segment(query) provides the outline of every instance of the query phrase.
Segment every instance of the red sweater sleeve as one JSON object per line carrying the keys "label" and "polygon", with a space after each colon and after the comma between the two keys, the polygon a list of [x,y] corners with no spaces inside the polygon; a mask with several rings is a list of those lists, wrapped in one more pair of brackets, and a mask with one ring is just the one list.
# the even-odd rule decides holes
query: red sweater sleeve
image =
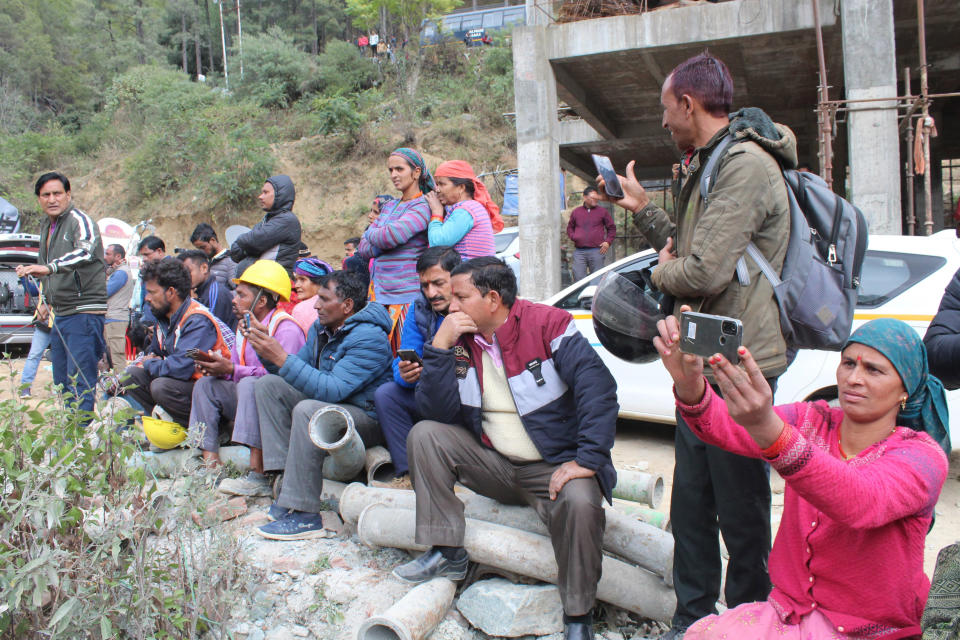
{"label": "red sweater sleeve", "polygon": [[[833,519],[853,528],[874,528],[934,507],[947,474],[946,455],[927,434],[900,427],[888,438],[875,445],[853,460],[845,461],[830,454],[828,441],[837,436],[829,421],[829,414],[808,403],[775,407],[776,411],[792,431],[780,455],[769,462],[800,496]],[[706,442],[738,454],[756,458],[760,457],[760,449],[746,430],[731,418],[723,401],[708,384],[703,399],[696,406],[677,404],[684,419],[697,436]]]}

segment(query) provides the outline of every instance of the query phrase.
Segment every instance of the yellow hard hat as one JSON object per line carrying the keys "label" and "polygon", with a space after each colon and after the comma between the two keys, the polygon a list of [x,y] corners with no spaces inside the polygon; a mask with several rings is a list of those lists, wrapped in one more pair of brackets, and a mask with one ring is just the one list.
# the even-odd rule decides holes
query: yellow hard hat
{"label": "yellow hard hat", "polygon": [[284,301],[289,301],[291,294],[291,280],[286,270],[277,262],[265,260],[258,260],[245,270],[239,278],[232,279],[235,284],[243,283],[268,290],[276,294]]}
{"label": "yellow hard hat", "polygon": [[175,422],[163,420],[148,416],[142,416],[143,429],[148,440],[157,447],[163,449],[171,449],[176,447],[186,439],[187,435],[187,430],[183,427]]}

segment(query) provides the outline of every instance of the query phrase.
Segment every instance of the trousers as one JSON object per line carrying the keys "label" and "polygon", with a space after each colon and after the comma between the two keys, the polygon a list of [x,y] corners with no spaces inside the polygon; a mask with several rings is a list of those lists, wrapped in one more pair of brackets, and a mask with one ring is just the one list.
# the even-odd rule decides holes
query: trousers
{"label": "trousers", "polygon": [[21,387],[29,392],[38,370],[40,362],[51,341],[51,331],[44,331],[38,328],[34,328],[33,335],[29,352],[21,374]]}
{"label": "trousers", "polygon": [[126,333],[128,322],[124,321],[105,322],[104,332],[107,348],[110,354],[112,371],[117,374],[121,373],[126,367]]}
{"label": "trousers", "polygon": [[594,477],[569,480],[561,490],[556,500],[549,500],[550,478],[559,465],[543,461],[518,463],[483,445],[466,428],[432,421],[420,421],[414,426],[407,441],[411,478],[416,494],[416,542],[423,545],[463,547],[465,529],[464,506],[454,493],[454,484],[458,481],[473,491],[505,504],[530,505],[548,528],[558,567],[558,585],[564,612],[570,616],[586,615],[594,606],[602,562],[602,543],[605,521],[600,484]]}
{"label": "trousers", "polygon": [[92,411],[94,407],[96,385],[98,378],[98,363],[104,352],[105,347],[104,334],[104,315],[78,313],[70,316],[55,316],[50,345],[54,384],[62,385],[66,396],[76,402],[80,410]]}
{"label": "trousers", "polygon": [[205,451],[219,452],[219,436],[221,429],[228,427],[233,422],[233,440],[255,448],[261,448],[257,410],[254,392],[255,377],[247,377],[237,381],[207,376],[198,380],[193,388],[189,424],[190,428],[203,428],[200,448]]}
{"label": "trousers", "polygon": [[[724,593],[727,607],[731,609],[745,603],[766,600],[771,588],[767,564],[771,543],[769,466],[764,461],[739,456],[701,442],[678,414],[675,435],[675,462],[670,514],[675,544],[673,574],[677,606],[672,622],[673,627],[683,628],[708,615],[717,614],[716,605],[720,591],[722,566],[718,534],[722,533],[729,555]],[[767,380],[775,391],[776,377]]]}
{"label": "trousers", "polygon": [[575,248],[573,256],[572,267],[575,281],[579,281],[588,275],[588,273],[594,273],[604,267],[605,255],[601,254],[599,248]]}
{"label": "trousers", "polygon": [[[255,390],[263,448],[264,470],[269,471],[283,470],[284,476],[281,491],[276,502],[281,507],[318,514],[323,508],[323,502],[320,498],[323,480],[322,471],[326,454],[309,439],[308,426],[310,419],[316,411],[332,404],[310,398],[289,384],[280,376],[269,374],[257,380]],[[350,414],[365,446],[370,447],[383,443],[378,423],[360,408],[349,404],[337,404]]]}
{"label": "trousers", "polygon": [[414,389],[406,388],[401,386],[395,382],[389,382],[380,386],[375,393],[375,404],[380,425],[388,449],[390,453],[397,477],[405,475],[409,469],[407,450],[407,438],[415,422],[419,421],[421,417],[416,404]]}
{"label": "trousers", "polygon": [[144,411],[148,414],[152,411],[155,405],[159,405],[168,412],[175,421],[183,426],[188,426],[192,402],[192,392],[195,384],[194,380],[181,380],[169,377],[160,377],[153,379],[142,367],[134,366],[128,366],[122,379],[125,386],[136,384],[135,388],[127,388],[122,394],[130,397],[143,407]]}

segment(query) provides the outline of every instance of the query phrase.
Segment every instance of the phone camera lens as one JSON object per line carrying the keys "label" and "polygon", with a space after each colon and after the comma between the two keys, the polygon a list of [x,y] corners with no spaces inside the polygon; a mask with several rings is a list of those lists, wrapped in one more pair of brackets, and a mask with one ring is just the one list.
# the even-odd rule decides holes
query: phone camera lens
{"label": "phone camera lens", "polygon": [[723,321],[721,325],[721,332],[727,335],[735,336],[737,332],[735,323],[730,321]]}

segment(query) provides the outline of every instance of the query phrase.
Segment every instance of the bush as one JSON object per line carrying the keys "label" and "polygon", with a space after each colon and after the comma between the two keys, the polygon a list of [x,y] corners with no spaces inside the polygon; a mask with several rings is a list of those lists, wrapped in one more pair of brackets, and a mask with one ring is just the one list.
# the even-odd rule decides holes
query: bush
{"label": "bush", "polygon": [[244,78],[236,90],[237,97],[250,99],[263,107],[274,108],[285,108],[294,102],[303,92],[306,85],[317,72],[311,56],[297,48],[290,37],[279,28],[274,26],[269,29],[266,34],[247,36],[244,48]]}
{"label": "bush", "polygon": [[348,42],[335,40],[328,43],[323,53],[317,57],[317,88],[330,96],[338,93],[357,92],[371,87],[375,84],[378,73],[376,64],[372,59],[361,56],[358,47]]}
{"label": "bush", "polygon": [[213,90],[191,81],[188,76],[172,69],[156,66],[138,66],[115,78],[112,84],[105,93],[105,111],[115,117],[119,111],[125,111],[139,123],[167,120],[189,114],[215,102],[218,96]]}
{"label": "bush", "polygon": [[204,510],[211,500],[213,487],[198,476],[180,475],[164,493],[143,469],[127,466],[136,454],[134,445],[124,441],[115,428],[120,421],[109,418],[85,428],[80,413],[49,398],[33,411],[16,399],[13,374],[7,373],[1,380],[15,399],[0,401],[0,483],[5,488],[0,499],[0,636],[7,639],[66,637],[107,638],[158,638],[195,637],[207,630],[215,638],[227,637],[220,623],[250,580],[238,573],[239,544],[221,532],[198,530],[191,518],[198,508]]}
{"label": "bush", "polygon": [[225,148],[216,154],[218,168],[210,170],[208,179],[204,183],[204,188],[208,190],[207,195],[215,198],[216,205],[226,205],[235,206],[248,202],[251,196],[274,171],[276,163],[267,143],[253,135],[251,126],[246,126],[230,133]]}
{"label": "bush", "polygon": [[365,120],[364,116],[356,109],[352,101],[346,97],[339,95],[331,97],[316,97],[312,102],[311,108],[317,117],[319,132],[324,134],[339,133],[355,134],[363,124]]}

